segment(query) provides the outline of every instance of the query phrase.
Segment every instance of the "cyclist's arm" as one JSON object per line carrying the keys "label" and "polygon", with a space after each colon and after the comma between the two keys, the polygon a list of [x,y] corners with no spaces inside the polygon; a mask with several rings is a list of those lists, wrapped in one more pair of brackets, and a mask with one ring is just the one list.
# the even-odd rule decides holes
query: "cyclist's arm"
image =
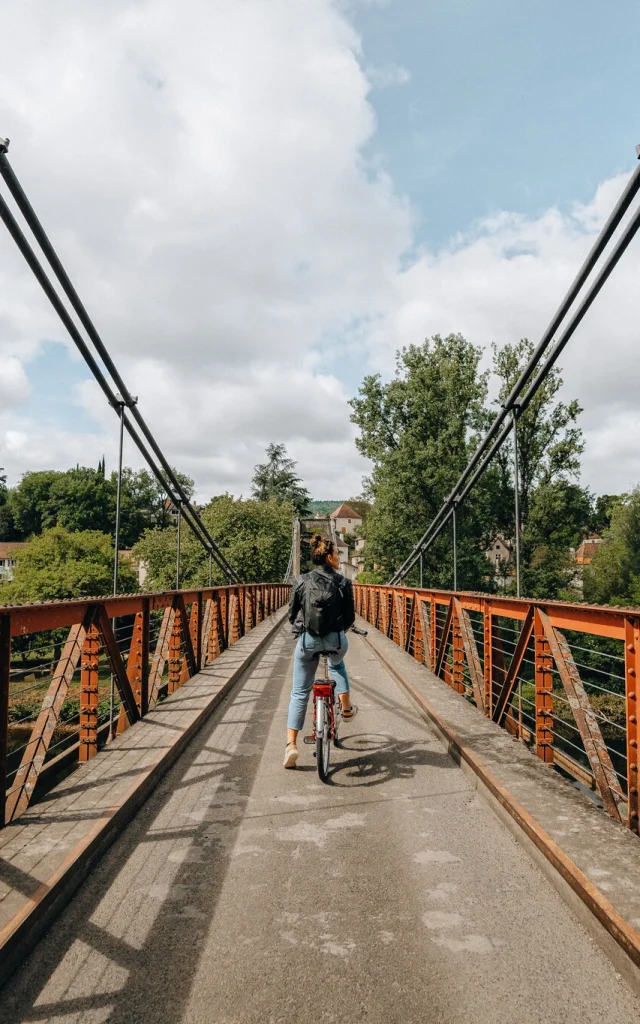
{"label": "cyclist's arm", "polygon": [[293,584],[289,605],[289,609],[288,618],[291,625],[294,625],[302,606],[301,600],[300,584],[298,580]]}
{"label": "cyclist's arm", "polygon": [[343,627],[346,632],[355,622],[355,608],[352,582],[346,578],[343,590]]}

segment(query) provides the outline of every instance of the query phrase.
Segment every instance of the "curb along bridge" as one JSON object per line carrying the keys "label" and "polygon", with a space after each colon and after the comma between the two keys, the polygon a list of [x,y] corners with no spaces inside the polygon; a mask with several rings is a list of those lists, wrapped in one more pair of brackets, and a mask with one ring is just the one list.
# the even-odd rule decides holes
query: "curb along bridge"
{"label": "curb along bridge", "polygon": [[[281,764],[294,642],[285,623],[286,585],[265,584],[0,608],[1,749],[6,823],[0,834],[0,1003],[3,1021],[310,1021],[628,1021],[640,1019],[637,992],[640,960],[638,860],[636,677],[640,647],[640,612],[394,587],[355,586],[357,609],[369,637],[352,637],[349,668],[360,713],[335,752],[328,786],[319,782],[309,747],[301,747],[300,768],[286,773]],[[111,674],[117,683],[113,739],[101,694]],[[29,690],[41,707],[26,721],[8,714]],[[603,715],[596,697],[605,688],[620,707]],[[589,660],[599,637],[608,639],[598,661]]]}

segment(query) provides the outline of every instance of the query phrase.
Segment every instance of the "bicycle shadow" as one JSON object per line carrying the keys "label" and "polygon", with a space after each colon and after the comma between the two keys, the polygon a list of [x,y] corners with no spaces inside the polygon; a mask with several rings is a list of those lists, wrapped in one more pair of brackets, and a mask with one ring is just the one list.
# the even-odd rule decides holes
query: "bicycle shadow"
{"label": "bicycle shadow", "polygon": [[[417,740],[399,740],[386,734],[366,733],[346,736],[334,752],[334,762],[330,769],[327,784],[344,788],[357,786],[370,787],[398,780],[412,779],[418,768],[426,766],[436,768],[457,768],[456,764],[445,750],[433,749],[433,739]],[[353,756],[349,756],[350,751],[354,751]]]}

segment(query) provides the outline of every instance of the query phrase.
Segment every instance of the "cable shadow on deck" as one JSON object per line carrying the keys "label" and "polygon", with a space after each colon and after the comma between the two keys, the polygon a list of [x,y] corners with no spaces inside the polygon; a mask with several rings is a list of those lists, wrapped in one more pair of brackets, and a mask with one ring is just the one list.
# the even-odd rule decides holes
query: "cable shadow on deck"
{"label": "cable shadow on deck", "polygon": [[457,768],[456,764],[444,750],[434,749],[434,740],[428,737],[424,743],[413,740],[397,740],[386,734],[356,734],[345,738],[338,749],[340,753],[354,751],[353,756],[335,762],[331,769],[328,782],[332,786],[371,787],[392,781],[412,778],[419,766],[430,766],[436,768]]}
{"label": "cable shadow on deck", "polygon": [[210,722],[195,738],[147,802],[79,890],[71,904],[2,991],[3,1024],[66,1019],[71,1015],[112,1024],[174,1024],[181,1020],[232,857],[263,752],[265,738],[277,709],[282,687],[287,685],[288,646],[277,636]]}

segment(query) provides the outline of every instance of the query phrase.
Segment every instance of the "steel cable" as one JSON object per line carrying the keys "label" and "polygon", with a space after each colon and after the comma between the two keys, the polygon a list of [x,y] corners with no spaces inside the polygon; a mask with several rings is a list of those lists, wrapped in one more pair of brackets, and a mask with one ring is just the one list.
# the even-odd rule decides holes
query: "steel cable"
{"label": "steel cable", "polygon": [[[127,408],[159,461],[166,478],[159,469],[133,425],[125,414],[125,427],[173,505],[182,504],[184,517],[194,534],[206,550],[212,554],[218,566],[230,582],[241,583],[239,576],[227,560],[197,513],[143,418],[89,316],[7,159],[7,140],[0,140],[0,173],[47,260],[118,389]],[[0,195],[0,216],[21,253],[84,359],[111,406],[117,411],[119,401],[93,355],[81,335],[6,203]]]}
{"label": "steel cable", "polygon": [[[550,345],[557,330],[566,317],[640,188],[640,164],[633,173],[615,207],[591,249],[557,311],[517,382],[454,488],[409,556],[391,579],[390,584],[395,585],[402,581],[415,565],[421,554],[430,547],[486,468],[513,428],[513,418],[508,414],[514,409],[518,417],[524,412],[616,265],[640,227],[640,210],[636,211],[592,285],[583,301],[530,384],[530,380]],[[487,448],[497,433],[498,436],[487,453]]]}

